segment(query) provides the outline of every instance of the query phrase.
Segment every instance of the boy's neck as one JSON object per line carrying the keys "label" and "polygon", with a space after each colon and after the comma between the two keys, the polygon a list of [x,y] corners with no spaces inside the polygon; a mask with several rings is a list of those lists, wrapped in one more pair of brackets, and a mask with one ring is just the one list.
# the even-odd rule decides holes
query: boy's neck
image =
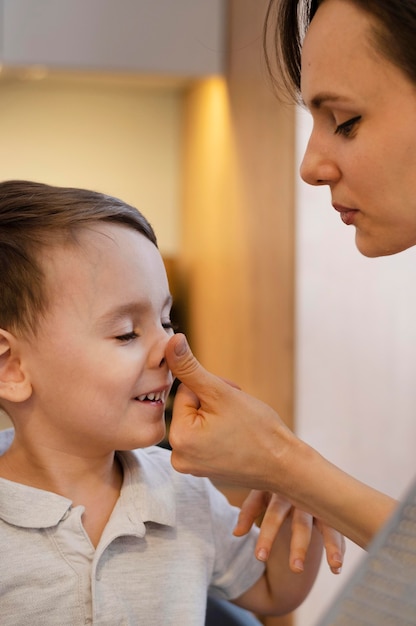
{"label": "boy's neck", "polygon": [[80,504],[79,497],[94,493],[98,489],[106,487],[120,491],[122,479],[122,470],[114,452],[99,456],[81,456],[50,448],[22,444],[16,435],[11,447],[0,459],[0,477],[16,482],[55,493],[71,499],[74,504]]}

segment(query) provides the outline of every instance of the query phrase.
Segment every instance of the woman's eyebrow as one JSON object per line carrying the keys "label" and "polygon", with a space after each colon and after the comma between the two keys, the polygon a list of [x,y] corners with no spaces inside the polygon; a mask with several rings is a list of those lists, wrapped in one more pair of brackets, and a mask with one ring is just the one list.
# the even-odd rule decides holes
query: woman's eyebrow
{"label": "woman's eyebrow", "polygon": [[322,92],[317,94],[311,99],[309,103],[302,100],[306,105],[310,109],[316,110],[320,108],[324,105],[342,102],[343,103],[347,103],[351,102],[351,99],[345,96],[331,92]]}

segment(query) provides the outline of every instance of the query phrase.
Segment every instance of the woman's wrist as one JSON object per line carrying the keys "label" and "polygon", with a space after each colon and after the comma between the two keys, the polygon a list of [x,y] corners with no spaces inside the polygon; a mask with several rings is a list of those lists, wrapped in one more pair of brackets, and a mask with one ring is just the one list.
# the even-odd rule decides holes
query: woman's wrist
{"label": "woman's wrist", "polygon": [[381,528],[393,512],[397,504],[395,500],[352,477],[331,463],[310,446],[293,435],[287,437],[287,443],[275,457],[274,481],[267,489],[280,493],[290,500],[295,506],[306,511],[343,534],[361,547],[366,548],[375,535]]}

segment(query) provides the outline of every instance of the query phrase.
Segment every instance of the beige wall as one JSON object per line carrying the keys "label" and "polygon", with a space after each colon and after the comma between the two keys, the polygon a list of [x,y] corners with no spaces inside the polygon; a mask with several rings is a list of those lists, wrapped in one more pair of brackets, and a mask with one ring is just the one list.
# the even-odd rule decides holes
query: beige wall
{"label": "beige wall", "polygon": [[137,82],[118,79],[104,81],[87,75],[84,79],[46,78],[42,80],[26,80],[11,78],[0,80],[0,179],[25,178],[60,185],[82,186],[117,195],[138,207],[151,221],[158,235],[162,252],[169,255],[177,252],[179,220],[179,161],[182,95],[178,87],[162,87],[142,88]]}

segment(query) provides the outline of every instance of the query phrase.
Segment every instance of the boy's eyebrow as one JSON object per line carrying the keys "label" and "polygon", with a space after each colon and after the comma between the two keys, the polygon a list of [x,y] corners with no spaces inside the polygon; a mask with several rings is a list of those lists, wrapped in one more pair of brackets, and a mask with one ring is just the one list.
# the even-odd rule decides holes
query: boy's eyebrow
{"label": "boy's eyebrow", "polygon": [[[124,303],[113,308],[98,319],[98,323],[104,325],[115,322],[124,317],[135,315],[139,315],[145,313],[151,306],[149,301],[133,301]],[[170,293],[164,301],[162,305],[162,310],[172,306],[173,300],[172,296]]]}

